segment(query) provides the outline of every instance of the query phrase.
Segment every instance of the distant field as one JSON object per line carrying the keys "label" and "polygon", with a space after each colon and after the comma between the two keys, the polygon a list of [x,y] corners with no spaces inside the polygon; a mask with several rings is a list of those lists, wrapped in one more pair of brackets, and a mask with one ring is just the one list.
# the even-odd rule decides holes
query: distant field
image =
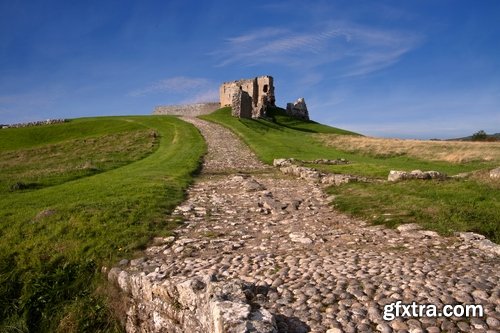
{"label": "distant field", "polygon": [[285,158],[291,157],[302,160],[346,158],[350,163],[346,165],[308,165],[321,170],[334,173],[347,173],[385,180],[390,170],[434,170],[453,175],[469,171],[472,175],[465,179],[442,181],[406,181],[398,183],[352,183],[328,189],[336,198],[332,203],[336,208],[375,223],[382,223],[392,227],[402,223],[414,222],[446,235],[456,231],[471,231],[483,234],[500,244],[500,184],[489,179],[488,170],[500,165],[499,143],[439,142],[428,142],[367,138],[354,133],[311,122],[305,122],[288,117],[280,109],[270,112],[275,121],[242,119],[231,117],[229,107],[201,117],[218,123],[229,128],[243,139],[265,163],[271,163],[274,158]]}
{"label": "distant field", "polygon": [[183,199],[184,191],[198,167],[205,145],[199,132],[191,125],[169,116],[147,116],[143,117],[115,117],[75,119],[68,123],[28,128],[0,130],[0,332],[112,332],[121,330],[106,304],[106,293],[102,293],[101,267],[116,263],[120,258],[129,258],[137,251],[144,248],[153,236],[166,235],[178,224],[168,218],[169,212]]}
{"label": "distant field", "polygon": [[346,151],[380,157],[405,156],[432,161],[442,161],[454,163],[461,163],[477,161],[486,162],[495,162],[500,163],[500,142],[475,142],[453,141],[431,141],[388,139],[358,136],[349,136],[325,134],[321,134],[317,137],[323,142],[329,146]]}

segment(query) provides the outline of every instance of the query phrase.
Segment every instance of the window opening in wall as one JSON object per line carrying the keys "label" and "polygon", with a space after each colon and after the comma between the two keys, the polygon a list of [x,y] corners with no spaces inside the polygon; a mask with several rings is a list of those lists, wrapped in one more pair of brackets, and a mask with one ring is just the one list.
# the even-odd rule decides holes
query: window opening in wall
{"label": "window opening in wall", "polygon": [[264,85],[263,90],[264,93],[267,93],[268,91],[268,85],[266,85],[268,84]]}

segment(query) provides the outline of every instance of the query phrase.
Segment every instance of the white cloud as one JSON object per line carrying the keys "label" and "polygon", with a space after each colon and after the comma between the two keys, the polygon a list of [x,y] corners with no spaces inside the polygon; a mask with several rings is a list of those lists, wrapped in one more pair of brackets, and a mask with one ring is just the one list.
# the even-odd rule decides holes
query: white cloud
{"label": "white cloud", "polygon": [[235,44],[242,43],[247,43],[258,39],[267,38],[273,37],[287,32],[287,30],[286,29],[274,28],[265,28],[253,32],[236,37],[232,38],[228,38],[227,40]]}
{"label": "white cloud", "polygon": [[214,88],[209,88],[209,89],[201,91],[190,97],[189,97],[180,103],[185,104],[200,103],[213,102],[218,102],[219,100],[219,90]]}
{"label": "white cloud", "polygon": [[203,78],[193,78],[182,76],[173,77],[157,81],[144,88],[137,89],[129,93],[130,96],[135,97],[140,97],[152,94],[159,93],[169,93],[178,94],[191,93],[197,90],[204,89],[212,85],[211,81],[207,79]]}
{"label": "white cloud", "polygon": [[218,59],[218,66],[222,67],[234,64],[249,66],[272,64],[309,69],[319,67],[324,64],[338,63],[340,65],[334,68],[335,76],[355,76],[368,74],[394,64],[405,54],[416,48],[421,42],[422,38],[415,33],[380,29],[343,23],[339,24],[326,23],[323,28],[304,32],[300,32],[277,28],[268,28],[252,31],[242,35],[226,39],[225,44],[220,50],[211,54]]}

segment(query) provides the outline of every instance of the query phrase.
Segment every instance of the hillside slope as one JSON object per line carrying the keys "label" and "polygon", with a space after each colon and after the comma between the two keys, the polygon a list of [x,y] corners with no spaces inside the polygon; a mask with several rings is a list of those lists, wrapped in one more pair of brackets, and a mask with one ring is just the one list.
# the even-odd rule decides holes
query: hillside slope
{"label": "hillside slope", "polygon": [[256,119],[239,119],[231,116],[230,108],[222,108],[211,114],[199,117],[204,119],[218,123],[230,129],[252,148],[260,159],[269,164],[276,158],[294,158],[302,160],[329,159],[344,158],[352,162],[348,165],[318,166],[326,171],[348,173],[371,177],[386,178],[390,170],[404,170],[408,169],[437,170],[451,174],[455,174],[493,166],[496,161],[482,162],[475,161],[470,163],[450,163],[443,161],[435,161],[417,158],[400,153],[382,156],[376,154],[362,153],[337,147],[333,144],[327,144],[325,138],[331,137],[346,136],[356,138],[361,138],[360,134],[310,121],[303,121],[288,116],[280,109],[273,110],[270,114],[270,120]]}
{"label": "hillside slope", "polygon": [[231,116],[231,109],[229,107],[220,109],[213,113],[208,115],[200,116],[200,118],[218,123],[230,129],[255,151],[258,157],[266,163],[271,164],[274,158],[289,157],[307,159],[336,157],[336,152],[321,145],[313,138],[311,134],[318,133],[326,133],[352,135],[360,135],[355,133],[336,128],[310,121],[303,121],[285,115],[282,109],[275,109],[268,112],[270,120],[256,119],[240,119]]}
{"label": "hillside slope", "polygon": [[[0,194],[0,331],[31,331],[35,332],[80,331],[109,331],[120,330],[106,306],[102,293],[97,293],[101,267],[131,255],[146,245],[153,236],[167,235],[176,224],[168,219],[168,213],[183,199],[184,191],[198,167],[205,145],[199,132],[192,126],[173,117],[163,116],[130,117],[79,118],[68,123],[42,127],[0,130],[0,154],[8,154],[13,161],[9,166],[2,165],[2,170],[9,169],[9,176],[3,178],[4,187]],[[73,172],[88,159],[97,158],[100,153],[102,158],[96,161],[96,170],[84,174]],[[34,187],[11,187],[12,183],[41,184]],[[79,151],[73,153],[71,147],[79,147]],[[63,169],[67,163],[76,167]],[[16,167],[16,159],[23,164]],[[63,172],[53,166],[59,164]]]}

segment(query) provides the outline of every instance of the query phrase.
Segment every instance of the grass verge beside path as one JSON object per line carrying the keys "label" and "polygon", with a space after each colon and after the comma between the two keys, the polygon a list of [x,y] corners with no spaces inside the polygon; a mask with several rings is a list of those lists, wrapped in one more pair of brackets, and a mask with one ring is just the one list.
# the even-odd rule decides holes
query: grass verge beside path
{"label": "grass verge beside path", "polygon": [[417,223],[427,229],[436,231],[443,235],[449,235],[456,231],[469,231],[483,234],[492,241],[500,244],[500,202],[499,193],[500,187],[471,180],[425,181],[413,180],[404,182],[371,184],[367,183],[352,183],[336,187],[330,187],[328,192],[336,196],[333,203],[334,207],[355,216],[361,217],[376,224],[383,224],[392,227],[405,223]]}
{"label": "grass verge beside path", "polygon": [[[67,140],[80,140],[86,137],[105,137],[116,133],[122,140],[129,133],[132,138],[140,129],[155,132],[159,139],[157,143],[146,137],[146,145],[138,161],[134,151],[122,151],[122,162],[113,166],[122,166],[111,170],[60,184],[56,182],[45,188],[0,193],[0,332],[99,332],[120,331],[103,299],[96,290],[100,284],[100,268],[124,257],[129,257],[136,251],[145,247],[152,236],[167,235],[175,225],[167,220],[167,215],[183,197],[185,189],[192,180],[192,175],[199,166],[200,158],[206,148],[201,136],[194,126],[172,117],[160,116],[115,117],[79,119],[66,124],[54,125],[55,133],[52,137],[48,128],[37,127],[20,129],[28,138],[7,133],[0,137],[2,150],[33,149],[48,143],[62,145]],[[29,134],[29,130],[36,130],[37,135]]]}
{"label": "grass verge beside path", "polygon": [[[424,158],[425,154],[412,156],[404,148],[404,144],[388,154],[381,154],[380,150],[351,148],[346,146],[350,142],[359,142],[366,144],[365,139],[357,134],[312,122],[306,122],[288,117],[278,109],[271,112],[274,122],[265,120],[237,119],[231,116],[229,108],[224,108],[201,118],[218,123],[232,130],[253,150],[262,161],[270,164],[276,158],[293,158],[304,160],[345,158],[351,163],[347,165],[309,165],[327,172],[352,174],[376,178],[385,179],[390,170],[435,170],[452,175],[464,172],[479,171],[477,175],[465,180],[453,180],[441,182],[406,181],[395,184],[390,183],[370,184],[350,184],[330,189],[337,197],[335,204],[338,209],[360,217],[390,226],[395,226],[401,223],[417,222],[428,228],[447,234],[453,231],[473,231],[487,236],[492,240],[500,244],[500,193],[498,183],[492,182],[486,174],[487,170],[500,165],[500,161],[496,158],[488,161],[475,160],[468,162],[460,162],[482,154],[472,151],[475,145],[468,145],[467,158],[461,158],[462,147],[452,143],[445,147],[446,143],[438,142],[436,147],[428,147],[440,151],[447,151],[447,158],[453,154],[454,163],[447,161]],[[336,146],[335,141],[341,141],[342,145]],[[371,144],[379,144],[375,140],[371,140]],[[411,149],[415,150],[415,146],[412,142]],[[337,140],[326,140],[333,137]]]}

